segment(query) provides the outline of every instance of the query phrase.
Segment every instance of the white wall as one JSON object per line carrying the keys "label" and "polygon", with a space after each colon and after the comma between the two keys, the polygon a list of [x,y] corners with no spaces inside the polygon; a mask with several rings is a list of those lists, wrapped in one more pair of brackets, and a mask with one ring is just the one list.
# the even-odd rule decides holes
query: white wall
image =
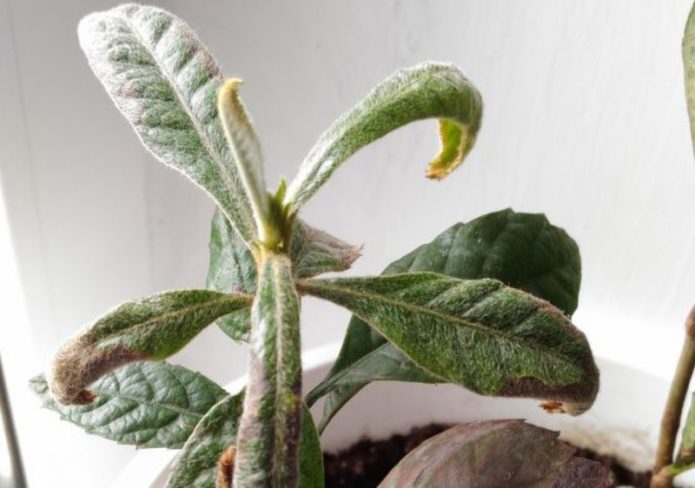
{"label": "white wall", "polygon": [[[525,211],[545,211],[555,224],[565,227],[580,243],[584,265],[582,295],[575,321],[589,336],[595,351],[665,376],[673,368],[684,316],[695,298],[695,171],[683,97],[680,40],[690,1],[613,0],[551,1],[455,0],[385,1],[369,3],[277,0],[265,1],[155,2],[174,11],[193,25],[229,75],[244,77],[243,96],[254,117],[267,157],[269,183],[291,175],[319,133],[338,115],[362,97],[372,85],[396,69],[430,59],[456,62],[482,91],[487,108],[479,140],[466,165],[446,181],[437,184],[423,179],[424,165],[437,150],[436,125],[431,121],[415,124],[358,153],[305,209],[305,219],[351,242],[367,244],[353,273],[374,273],[395,258],[456,222],[508,206]],[[28,337],[36,358],[14,368],[15,376],[38,369],[61,339],[117,302],[163,289],[203,285],[206,265],[208,220],[213,207],[201,192],[147,155],[92,75],[77,46],[75,27],[82,14],[114,4],[106,1],[1,0],[0,17],[0,158],[5,196],[31,321]],[[95,486],[97,480],[110,479],[133,451],[79,433],[48,416],[40,426],[51,430],[51,442],[72,447],[79,457],[91,454],[99,468],[77,469],[78,462],[68,448],[59,450],[53,486]],[[175,359],[222,382],[245,370],[244,349],[223,340],[221,333],[211,328]],[[328,305],[306,301],[303,334],[305,348],[340,338],[348,315]],[[34,428],[21,424],[28,457],[40,455]],[[44,486],[40,473],[33,473],[35,486]],[[19,421],[30,422],[33,405]],[[1,345],[12,347],[12,333]]]}

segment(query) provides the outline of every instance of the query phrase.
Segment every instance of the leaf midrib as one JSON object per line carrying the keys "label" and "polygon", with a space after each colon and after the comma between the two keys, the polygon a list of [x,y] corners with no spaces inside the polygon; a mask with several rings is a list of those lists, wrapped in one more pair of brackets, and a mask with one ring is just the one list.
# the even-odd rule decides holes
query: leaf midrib
{"label": "leaf midrib", "polygon": [[[151,59],[155,67],[162,73],[163,79],[167,82],[183,110],[186,114],[194,129],[198,134],[203,145],[225,182],[229,191],[233,195],[237,189],[227,171],[227,167],[221,162],[221,156],[214,151],[212,144],[207,135],[197,120],[190,111],[187,103],[179,91],[175,81],[170,77],[175,75],[170,74],[160,63],[155,55],[155,51],[157,46],[166,35],[173,24],[177,23],[176,19],[172,19],[171,23],[159,37],[155,43],[151,46],[141,34],[136,24],[130,16],[121,14],[121,17],[130,28],[136,38],[141,44]],[[253,219],[248,212],[248,208],[244,205],[238,205],[238,207],[245,215],[247,222],[251,222],[251,229],[253,229]],[[191,56],[192,60],[200,51],[200,46],[195,46],[196,53]],[[244,199],[242,195],[239,195],[239,203],[243,203]],[[216,75],[221,78],[221,74]],[[217,196],[212,197],[217,200]]]}
{"label": "leaf midrib", "polygon": [[[551,349],[545,345],[537,343],[533,343],[513,335],[511,335],[499,330],[490,328],[458,317],[452,316],[418,305],[416,305],[390,298],[380,294],[372,294],[350,288],[337,286],[332,282],[324,280],[298,280],[297,283],[301,289],[303,287],[309,291],[314,283],[319,283],[318,287],[323,287],[327,289],[337,291],[360,298],[368,298],[374,301],[379,301],[388,305],[393,305],[401,307],[414,313],[418,313],[432,316],[438,319],[457,323],[462,326],[478,330],[487,335],[496,335],[510,342],[519,344],[523,347],[533,350],[540,350],[548,355],[569,363],[572,367],[578,367],[571,358]],[[367,323],[371,322],[355,312],[352,312]],[[464,281],[453,278],[446,277],[452,280],[459,281]],[[536,348],[529,347],[532,343]]]}

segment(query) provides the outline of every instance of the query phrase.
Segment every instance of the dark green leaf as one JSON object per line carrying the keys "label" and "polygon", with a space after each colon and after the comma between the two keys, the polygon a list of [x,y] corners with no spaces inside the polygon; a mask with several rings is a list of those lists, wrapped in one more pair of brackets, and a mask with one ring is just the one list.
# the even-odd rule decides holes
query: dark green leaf
{"label": "dark green leaf", "polygon": [[[253,254],[229,223],[224,214],[217,209],[212,220],[210,240],[209,244],[210,252],[210,259],[206,287],[224,293],[240,293],[254,295],[257,287],[257,277],[256,262]],[[228,336],[237,341],[247,341],[250,328],[250,308],[245,308],[221,317],[216,323]]]}
{"label": "dark green leaf", "polygon": [[148,150],[161,162],[182,172],[211,195],[226,214],[245,241],[249,242],[256,237],[256,227],[249,202],[233,156],[227,144],[217,109],[217,94],[223,78],[213,58],[187,25],[178,18],[159,8],[132,4],[126,4],[109,10],[88,15],[79,23],[79,41],[95,74],[117,106],[133,127]]}
{"label": "dark green leaf", "polygon": [[205,487],[214,488],[217,474],[219,459],[224,451],[235,444],[239,420],[242,413],[243,393],[227,397],[213,407],[198,424],[182,449],[167,483],[167,488],[200,488]]}
{"label": "dark green leaf", "polygon": [[520,487],[573,488],[610,488],[616,485],[612,471],[601,463],[574,456],[575,449],[557,439],[558,433],[527,424],[520,420],[498,420],[457,425],[426,441],[403,458],[381,483],[378,488],[433,488],[455,486],[459,488],[495,488],[511,486]]}
{"label": "dark green leaf", "polygon": [[[464,279],[495,278],[508,285],[534,294],[570,314],[576,309],[581,279],[581,262],[578,247],[572,238],[563,230],[550,224],[543,214],[516,213],[507,209],[479,217],[467,223],[458,223],[446,230],[429,243],[421,246],[389,265],[383,274],[429,271]],[[359,318],[353,317],[349,325],[341,351],[331,371],[323,382],[306,397],[310,405],[320,397],[330,392],[324,405],[324,416],[320,425],[321,431],[342,406],[364,386],[371,381],[378,380],[433,382],[440,381],[418,367]]]}
{"label": "dark green leaf", "polygon": [[324,477],[323,454],[319,434],[313,419],[306,405],[302,402],[302,431],[300,440],[299,453],[300,457],[299,462],[299,488],[324,488]]}
{"label": "dark green leaf", "polygon": [[146,359],[161,360],[177,352],[204,328],[221,316],[250,306],[252,296],[237,294],[225,294],[209,290],[182,290],[166,292],[146,298],[124,303],[99,319],[96,323],[62,345],[57,352],[53,361],[50,379],[50,388],[56,399],[64,404],[83,404],[93,401],[93,394],[84,389],[90,384],[114,369],[127,363]]}
{"label": "dark green leaf", "polygon": [[213,382],[200,374],[182,367],[158,362],[143,362],[127,365],[103,377],[93,384],[91,389],[96,395],[96,400],[87,405],[71,406],[61,405],[53,399],[44,376],[40,375],[31,380],[30,386],[40,399],[44,407],[59,413],[61,417],[83,428],[86,432],[122,443],[148,448],[163,447],[180,449],[200,420],[215,404],[226,396],[226,392]]}
{"label": "dark green leaf", "polygon": [[[208,288],[227,293],[233,292],[253,295],[256,291],[257,281],[256,261],[252,252],[234,230],[221,212],[216,211],[212,221],[210,243],[210,260],[207,281]],[[297,221],[292,235],[291,248],[294,276],[300,278],[309,277],[328,272],[342,271],[349,268],[359,254],[359,247],[347,244],[322,231],[313,228],[301,221]],[[217,323],[222,330],[233,339],[239,341],[247,341],[250,328],[249,309],[242,309],[218,319]]]}
{"label": "dark green leaf", "polygon": [[251,312],[252,327],[249,377],[239,429],[234,466],[234,488],[272,487],[277,488],[296,486],[299,471],[298,454],[301,420],[301,353],[299,331],[299,298],[296,292],[292,276],[291,262],[286,255],[266,253],[261,259],[258,289]]}
{"label": "dark green leaf", "polygon": [[[214,488],[219,468],[219,459],[225,450],[235,447],[239,421],[242,412],[243,392],[237,395],[227,397],[212,408],[203,418],[185,444],[167,483],[167,488]],[[300,441],[300,488],[320,488],[324,487],[323,462],[318,435],[309,411],[304,407],[302,411],[302,433]]]}
{"label": "dark green leaf", "polygon": [[334,302],[347,308],[383,335],[415,363],[443,382],[453,382],[485,395],[533,397],[551,401],[552,409],[574,414],[582,413],[593,403],[598,389],[598,373],[588,344],[583,334],[573,326],[564,314],[548,303],[491,279],[461,280],[433,273],[410,273],[390,276],[323,280],[314,279],[298,281],[300,291]]}
{"label": "dark green leaf", "polygon": [[430,118],[439,118],[441,149],[439,153],[429,164],[427,174],[429,178],[442,179],[460,165],[473,146],[481,123],[483,105],[479,92],[454,65],[439,63],[424,63],[411,68],[399,70],[377,86],[354,108],[340,117],[319,139],[301,165],[298,175],[288,188],[285,200],[286,205],[297,208],[309,199],[328,179],[336,169],[356,151],[396,129],[413,121]]}

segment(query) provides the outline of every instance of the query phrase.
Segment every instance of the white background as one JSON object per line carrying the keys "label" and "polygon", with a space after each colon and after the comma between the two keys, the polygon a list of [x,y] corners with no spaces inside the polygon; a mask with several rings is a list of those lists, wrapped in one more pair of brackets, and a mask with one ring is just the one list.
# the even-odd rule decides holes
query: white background
{"label": "white background", "polygon": [[[291,176],[321,130],[393,70],[429,59],[455,62],[479,88],[485,101],[484,123],[476,146],[465,165],[446,181],[436,184],[423,178],[425,164],[437,150],[436,122],[419,122],[391,135],[352,158],[305,208],[304,219],[350,242],[366,244],[364,254],[351,273],[378,273],[387,263],[457,222],[509,206],[519,211],[543,212],[577,239],[582,252],[584,280],[575,323],[587,333],[596,354],[615,358],[664,377],[670,374],[679,348],[683,317],[695,299],[695,173],[683,92],[680,40],[690,1],[617,0],[565,1],[439,0],[362,2],[346,1],[168,1],[156,2],[188,20],[215,55],[227,74],[245,79],[242,92],[264,145],[269,183]],[[1,296],[0,344],[10,377],[32,486],[94,487],[113,477],[134,450],[84,435],[51,415],[38,413],[24,386],[28,377],[41,369],[60,340],[120,301],[165,289],[203,286],[207,260],[208,223],[213,207],[204,194],[180,176],[155,162],[141,147],[88,68],[77,45],[76,24],[85,13],[115,5],[104,1],[0,0],[0,165],[5,200],[24,296]],[[174,359],[223,383],[245,371],[245,352],[212,327]],[[308,299],[304,307],[303,343],[306,349],[341,338],[348,314]],[[5,259],[0,275],[10,276],[11,260]],[[23,325],[21,299],[27,302],[28,318]]]}

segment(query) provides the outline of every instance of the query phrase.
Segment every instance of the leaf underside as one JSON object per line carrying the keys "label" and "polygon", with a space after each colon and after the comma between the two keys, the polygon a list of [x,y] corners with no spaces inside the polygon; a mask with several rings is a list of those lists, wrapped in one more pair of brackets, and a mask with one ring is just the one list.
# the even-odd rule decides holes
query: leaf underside
{"label": "leaf underside", "polygon": [[572,414],[582,413],[592,404],[598,390],[598,373],[585,336],[571,324],[567,317],[548,303],[491,279],[461,280],[433,273],[411,273],[379,277],[299,280],[298,285],[302,292],[331,301],[348,309],[384,336],[415,363],[442,382],[452,382],[486,395],[531,397],[558,402],[557,409]]}
{"label": "leaf underside", "polygon": [[568,488],[609,488],[616,485],[612,471],[601,463],[574,456],[575,449],[557,439],[558,433],[534,426],[519,420],[497,420],[457,425],[426,441],[407,455],[386,477],[378,488],[431,488],[455,486],[461,488],[494,488],[513,485],[519,487]]}
{"label": "leaf underside", "polygon": [[[216,211],[212,220],[210,242],[210,259],[207,280],[207,287],[220,292],[229,293],[255,294],[257,285],[256,261],[253,254],[220,211]],[[347,270],[360,254],[360,248],[346,243],[322,231],[313,228],[301,220],[297,220],[294,227],[290,248],[294,278],[312,277],[323,273]],[[247,342],[250,329],[250,310],[246,308],[220,318],[217,322],[218,326],[229,336],[236,341]]]}
{"label": "leaf underside", "polygon": [[217,94],[223,78],[213,58],[188,26],[175,16],[159,8],[128,4],[88,15],[80,23],[78,32],[81,46],[93,71],[117,106],[134,128],[145,147],[161,162],[183,173],[199,186],[206,190],[223,210],[245,241],[250,243],[256,234],[256,227],[250,206],[236,165],[227,143],[217,110]]}
{"label": "leaf underside", "polygon": [[[479,217],[467,223],[458,223],[443,232],[432,241],[417,248],[389,265],[383,275],[424,271],[429,271],[464,279],[492,278],[546,300],[570,315],[576,308],[581,279],[581,262],[577,244],[565,231],[550,224],[543,214],[518,213],[506,209]],[[306,398],[310,405],[325,394],[324,415],[319,427],[322,431],[341,407],[370,381],[404,381],[434,383],[442,381],[416,365],[382,336],[358,317],[352,317],[340,353],[329,374]]]}
{"label": "leaf underside", "polygon": [[95,401],[87,405],[71,406],[61,405],[54,400],[43,375],[33,378],[29,385],[41,401],[43,406],[60,414],[61,418],[70,421],[88,432],[120,443],[134,445],[140,448],[181,448],[205,413],[228,394],[221,387],[200,374],[179,366],[155,362],[143,362],[127,365],[105,376],[90,386],[96,395]]}
{"label": "leaf underside", "polygon": [[427,174],[429,178],[442,179],[459,166],[474,144],[481,122],[483,105],[481,96],[477,90],[454,65],[439,63],[424,63],[414,67],[397,71],[372,90],[358,105],[335,121],[319,139],[302,163],[297,176],[288,188],[285,203],[298,208],[312,196],[329,178],[336,169],[356,151],[396,129],[413,121],[436,117],[440,122],[441,151],[430,163]]}

